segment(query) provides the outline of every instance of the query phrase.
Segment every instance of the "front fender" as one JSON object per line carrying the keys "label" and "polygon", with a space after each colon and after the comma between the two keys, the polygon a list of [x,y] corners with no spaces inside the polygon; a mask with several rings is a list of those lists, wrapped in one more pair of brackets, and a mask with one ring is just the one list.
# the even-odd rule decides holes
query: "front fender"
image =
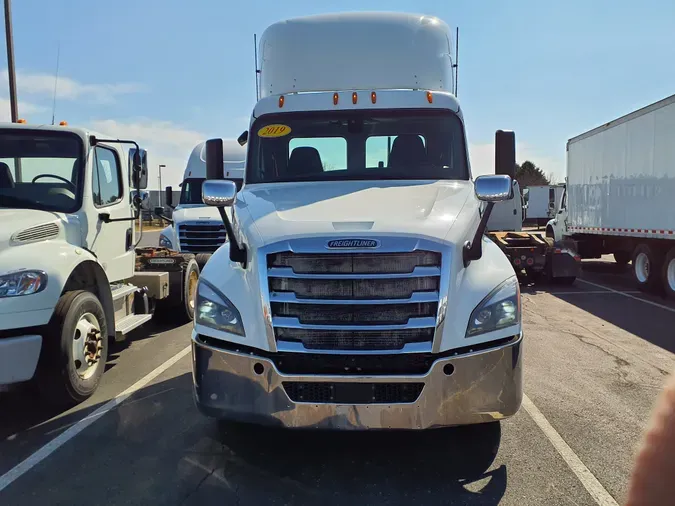
{"label": "front fender", "polygon": [[71,274],[78,265],[86,261],[98,263],[95,257],[91,253],[84,249],[62,241],[50,241],[33,243],[9,248],[0,253],[0,264],[3,274],[25,269],[32,269],[44,271],[48,278],[46,288],[40,292],[35,294],[15,297],[0,298],[0,330],[4,330],[40,326],[48,323],[58,300]]}

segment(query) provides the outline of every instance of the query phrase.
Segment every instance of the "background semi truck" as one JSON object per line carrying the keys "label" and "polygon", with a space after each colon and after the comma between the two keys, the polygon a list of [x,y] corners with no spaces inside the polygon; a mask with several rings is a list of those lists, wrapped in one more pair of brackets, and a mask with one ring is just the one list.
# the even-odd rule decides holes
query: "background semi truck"
{"label": "background semi truck", "polygon": [[[201,142],[194,147],[188,159],[181,185],[180,199],[176,206],[173,205],[173,189],[169,185],[165,191],[165,204],[172,209],[171,218],[163,218],[171,224],[160,232],[159,245],[180,252],[194,254],[201,269],[213,252],[226,241],[226,232],[218,211],[203,204],[201,196],[202,185],[206,178],[205,143]],[[243,182],[246,149],[235,140],[223,139],[223,176],[235,182],[239,190]],[[155,213],[164,216],[163,207],[155,209]]]}
{"label": "background semi truck", "polygon": [[69,404],[81,401],[93,394],[104,371],[109,345],[150,320],[153,316],[189,320],[194,315],[194,297],[199,271],[194,257],[159,248],[136,248],[140,236],[135,227],[140,211],[142,190],[147,184],[147,155],[135,142],[110,138],[85,129],[64,127],[0,124],[0,294],[0,386],[34,380],[50,402]]}
{"label": "background semi truck", "polygon": [[295,427],[346,429],[422,429],[474,424],[481,445],[501,419],[517,413],[522,399],[522,334],[519,284],[510,260],[484,233],[494,203],[513,198],[512,175],[515,169],[515,138],[512,131],[496,132],[496,174],[472,179],[462,111],[453,93],[451,32],[445,23],[432,16],[395,13],[350,13],[307,17],[279,22],[267,28],[260,40],[260,98],[251,115],[244,187],[237,193],[236,183],[222,179],[222,140],[208,140],[206,150],[208,179],[203,186],[204,202],[219,209],[230,239],[215,252],[200,276],[193,339],[194,397],[201,412],[217,418]]}
{"label": "background semi truck", "polygon": [[568,238],[573,239],[582,258],[597,258],[605,254],[612,254],[618,263],[625,264],[632,261],[632,270],[636,283],[641,290],[664,290],[669,295],[675,297],[675,215],[673,204],[675,193],[675,94],[573,138],[567,142],[567,189],[562,198],[559,214],[547,224],[547,234],[557,239]]}

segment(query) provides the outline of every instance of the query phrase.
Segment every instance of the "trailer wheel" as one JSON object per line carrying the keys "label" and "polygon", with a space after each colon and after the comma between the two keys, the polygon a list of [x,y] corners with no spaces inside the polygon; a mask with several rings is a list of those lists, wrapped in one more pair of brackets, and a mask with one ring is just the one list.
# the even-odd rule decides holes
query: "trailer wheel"
{"label": "trailer wheel", "polygon": [[211,258],[212,254],[210,253],[198,253],[200,254],[196,254],[195,258],[201,272],[208,261]]}
{"label": "trailer wheel", "polygon": [[659,287],[659,274],[663,261],[662,256],[648,245],[643,243],[637,246],[633,255],[633,276],[638,287],[642,291],[656,291]]}
{"label": "trailer wheel", "polygon": [[631,260],[631,256],[629,252],[625,251],[617,251],[613,253],[613,255],[615,262],[621,266],[624,266],[628,264]]}
{"label": "trailer wheel", "polygon": [[108,349],[108,329],[103,308],[99,300],[93,293],[81,290],[67,292],[60,297],[43,338],[43,345],[36,377],[38,386],[47,400],[58,405],[72,405],[82,402],[91,396],[98,386],[106,364]]}
{"label": "trailer wheel", "polygon": [[675,298],[675,248],[672,248],[667,254],[664,261],[662,271],[662,275],[663,285],[666,293],[670,298]]}
{"label": "trailer wheel", "polygon": [[199,267],[194,257],[190,254],[181,265],[181,271],[170,272],[170,292],[168,298],[157,301],[154,314],[154,319],[161,322],[169,322],[186,323],[192,320],[194,316],[194,301],[197,283],[199,278]]}

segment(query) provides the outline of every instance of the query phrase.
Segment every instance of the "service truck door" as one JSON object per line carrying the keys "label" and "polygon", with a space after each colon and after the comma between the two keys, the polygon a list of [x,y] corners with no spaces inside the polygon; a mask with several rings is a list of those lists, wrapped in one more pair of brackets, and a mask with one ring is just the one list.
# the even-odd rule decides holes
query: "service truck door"
{"label": "service truck door", "polygon": [[93,147],[90,154],[93,207],[88,210],[87,215],[88,228],[86,236],[87,248],[94,252],[105,271],[110,282],[116,281],[131,277],[134,271],[133,234],[134,221],[129,220],[105,223],[104,219],[107,214],[110,219],[131,218],[132,210],[126,191],[126,174],[117,151],[102,144]]}

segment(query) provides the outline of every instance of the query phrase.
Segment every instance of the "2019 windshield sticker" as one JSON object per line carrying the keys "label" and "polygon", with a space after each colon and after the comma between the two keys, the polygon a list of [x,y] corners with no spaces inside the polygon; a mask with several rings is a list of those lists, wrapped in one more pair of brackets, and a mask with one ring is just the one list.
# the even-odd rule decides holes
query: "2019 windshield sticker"
{"label": "2019 windshield sticker", "polygon": [[272,124],[261,128],[258,132],[258,136],[262,138],[275,138],[285,136],[291,133],[291,129],[289,126],[281,124]]}

